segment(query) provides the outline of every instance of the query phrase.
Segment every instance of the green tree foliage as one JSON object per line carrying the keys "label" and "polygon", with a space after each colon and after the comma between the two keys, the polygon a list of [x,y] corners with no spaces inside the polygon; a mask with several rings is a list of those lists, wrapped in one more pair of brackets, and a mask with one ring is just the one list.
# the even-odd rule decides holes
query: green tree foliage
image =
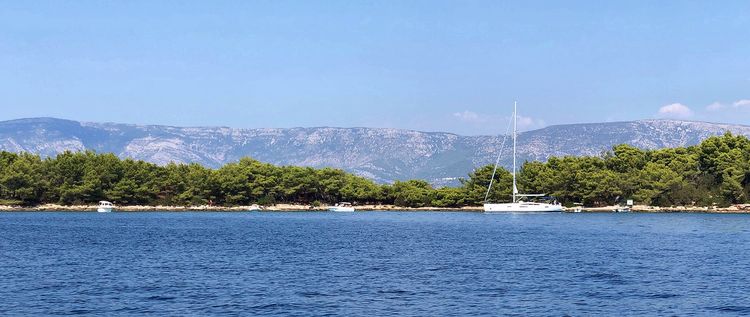
{"label": "green tree foliage", "polygon": [[26,205],[38,203],[42,200],[44,193],[44,189],[48,186],[43,177],[43,167],[42,162],[39,157],[26,153],[15,155],[7,153],[3,153],[0,159],[4,165],[0,169],[3,173],[0,176],[0,191],[4,200],[19,202]]}
{"label": "green tree foliage", "polygon": [[392,199],[385,194],[385,186],[377,184],[370,180],[332,168],[315,169],[309,167],[277,166],[245,158],[217,169],[209,169],[197,164],[171,164],[160,166],[142,161],[128,159],[122,160],[112,154],[97,154],[88,150],[85,152],[64,152],[55,157],[42,160],[37,156],[25,153],[19,154],[0,151],[0,203],[8,203],[32,205],[41,203],[80,204],[92,204],[104,199],[123,205],[226,205],[273,204],[277,202],[304,203],[334,203],[340,201],[377,204]]}
{"label": "green tree foliage", "polygon": [[637,203],[662,206],[679,205],[700,205],[746,203],[750,192],[750,140],[743,136],[728,134],[709,138],[697,146],[652,150],[643,150],[627,145],[619,145],[600,157],[552,157],[546,163],[536,162],[527,162],[519,172],[519,189],[523,191],[552,194],[566,204],[581,202],[587,205],[609,205],[622,202],[626,199],[633,199]]}
{"label": "green tree foliage", "polygon": [[391,187],[390,195],[393,203],[400,206],[413,207],[422,207],[429,206],[431,202],[435,199],[435,191],[431,185],[427,182],[422,180],[411,180],[403,182],[401,181],[396,181]]}
{"label": "green tree foliage", "polygon": [[[469,178],[462,180],[462,183],[466,197],[465,203],[473,205],[478,205],[484,203],[485,197],[493,172],[493,165],[488,165],[479,168],[469,174]],[[510,201],[512,190],[512,174],[503,168],[497,168],[487,200],[493,202],[505,202]]]}
{"label": "green tree foliage", "polygon": [[[42,159],[33,154],[0,152],[0,203],[32,205],[44,203],[88,204],[107,199],[121,205],[232,205],[269,204],[280,202],[316,204],[348,201],[363,204],[393,204],[412,207],[456,207],[483,204],[494,166],[482,166],[471,172],[459,187],[435,188],[423,180],[398,181],[393,184],[382,185],[338,169],[271,165],[247,157],[217,169],[209,169],[197,164],[170,164],[162,166],[131,159],[122,160],[112,154],[102,154],[86,151],[62,153],[53,158]],[[580,202],[589,205],[609,205],[633,198],[638,203],[664,206],[675,205],[701,205],[747,203],[750,195],[750,139],[728,133],[707,139],[699,145],[683,148],[643,150],[627,145],[616,145],[611,151],[595,157],[551,157],[545,162],[525,162],[518,172],[518,187],[521,192],[550,194],[567,205]],[[511,200],[512,173],[500,167],[496,172],[487,201],[506,202]]]}

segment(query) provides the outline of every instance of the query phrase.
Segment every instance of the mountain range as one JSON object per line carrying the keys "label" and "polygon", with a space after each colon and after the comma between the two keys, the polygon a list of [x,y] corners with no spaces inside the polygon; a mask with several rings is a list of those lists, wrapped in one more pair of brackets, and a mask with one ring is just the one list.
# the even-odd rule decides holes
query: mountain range
{"label": "mountain range", "polygon": [[[504,136],[463,136],[450,133],[384,128],[342,128],[326,127],[304,128],[270,128],[248,129],[221,127],[183,127],[83,122],[51,118],[30,118],[0,122],[0,150],[15,152],[30,152],[50,157],[67,150],[73,151],[90,150],[114,153],[120,157],[144,160],[158,164],[195,162],[214,168],[246,156],[274,164],[340,168],[382,182],[409,179],[425,179],[437,185],[455,184],[458,178],[464,177],[476,167],[494,163],[503,143]],[[750,136],[750,126],[673,120],[642,120],[636,121],[556,125],[520,133],[518,139],[518,160],[545,160],[551,156],[580,155],[598,155],[615,145],[624,143],[647,149],[693,145],[710,136],[729,132]],[[510,163],[510,138],[507,138],[500,162],[507,167]]]}

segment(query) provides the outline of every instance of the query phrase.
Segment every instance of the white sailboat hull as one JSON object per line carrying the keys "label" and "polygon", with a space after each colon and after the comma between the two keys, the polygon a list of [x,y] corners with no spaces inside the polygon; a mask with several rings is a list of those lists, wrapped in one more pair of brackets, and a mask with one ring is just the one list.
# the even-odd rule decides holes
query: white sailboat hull
{"label": "white sailboat hull", "polygon": [[334,212],[353,212],[355,211],[354,207],[345,207],[336,206],[332,207],[329,207],[328,210]]}
{"label": "white sailboat hull", "polygon": [[514,203],[490,203],[484,204],[484,213],[522,212],[559,212],[563,211],[562,205],[556,204],[541,203],[527,202],[518,202]]}

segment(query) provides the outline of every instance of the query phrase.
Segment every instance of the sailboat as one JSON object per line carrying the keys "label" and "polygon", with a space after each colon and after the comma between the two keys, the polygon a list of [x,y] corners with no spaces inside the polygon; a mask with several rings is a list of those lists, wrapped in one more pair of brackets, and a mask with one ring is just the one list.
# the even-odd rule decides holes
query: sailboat
{"label": "sailboat", "polygon": [[523,200],[529,197],[543,197],[547,195],[543,194],[520,194],[517,188],[516,177],[516,150],[517,128],[517,103],[514,102],[513,123],[513,131],[512,135],[513,143],[513,169],[512,174],[513,178],[512,199],[512,203],[488,203],[487,199],[490,191],[499,160],[495,164],[495,170],[493,170],[493,175],[487,190],[487,193],[485,197],[484,210],[485,213],[521,212],[561,212],[564,208],[557,202],[551,203],[529,202]]}

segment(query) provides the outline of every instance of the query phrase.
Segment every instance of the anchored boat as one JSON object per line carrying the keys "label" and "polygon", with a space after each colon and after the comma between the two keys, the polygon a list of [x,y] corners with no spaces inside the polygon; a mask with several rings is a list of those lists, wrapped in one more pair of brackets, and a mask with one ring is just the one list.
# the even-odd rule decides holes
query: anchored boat
{"label": "anchored boat", "polygon": [[546,197],[546,194],[520,194],[517,188],[516,181],[516,156],[517,122],[517,103],[514,103],[512,140],[513,142],[513,169],[512,174],[513,178],[512,199],[512,203],[488,203],[489,194],[499,162],[500,152],[498,155],[489,185],[485,196],[484,213],[523,212],[559,212],[563,211],[563,206],[556,201],[552,203],[536,202],[528,202],[523,200],[531,197]]}
{"label": "anchored boat", "polygon": [[328,208],[328,211],[339,212],[354,212],[355,210],[351,203],[345,202],[340,202],[335,205]]}
{"label": "anchored boat", "polygon": [[97,212],[112,212],[114,206],[111,202],[107,201],[100,201],[98,206],[97,208]]}

